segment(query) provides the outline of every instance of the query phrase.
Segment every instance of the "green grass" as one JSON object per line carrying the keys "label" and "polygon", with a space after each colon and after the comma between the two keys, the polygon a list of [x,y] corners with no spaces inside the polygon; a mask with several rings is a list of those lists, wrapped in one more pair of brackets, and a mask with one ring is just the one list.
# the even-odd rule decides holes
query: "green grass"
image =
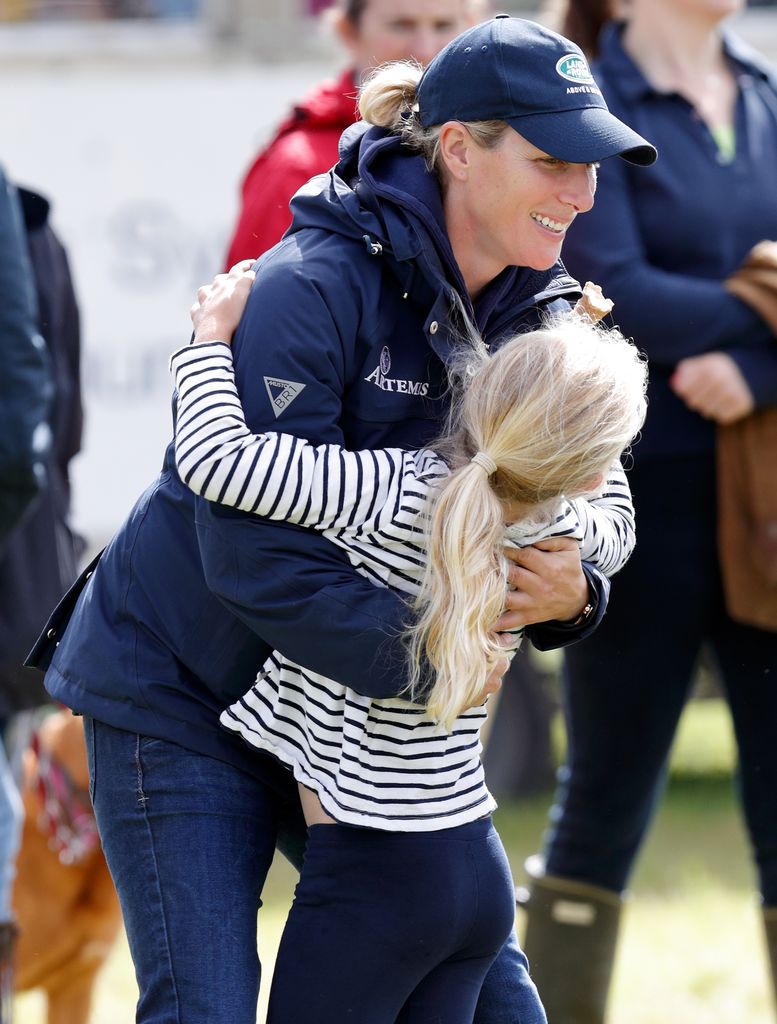
{"label": "green grass", "polygon": [[[635,873],[626,911],[608,1024],[768,1024],[773,1020],[750,861],[733,791],[734,750],[726,710],[720,701],[694,702],[685,714],[672,758],[668,788]],[[496,818],[517,879],[521,880],[523,860],[539,848],[550,794],[502,806]],[[132,1020],[135,989],[128,953],[123,943],[117,947],[101,978],[92,1024],[115,1024]],[[260,952],[268,975],[294,884],[294,872],[282,861],[273,866],[260,919]],[[18,999],[17,1024],[44,1024],[40,1000],[33,994]],[[265,1020],[263,1002],[258,1020]]]}

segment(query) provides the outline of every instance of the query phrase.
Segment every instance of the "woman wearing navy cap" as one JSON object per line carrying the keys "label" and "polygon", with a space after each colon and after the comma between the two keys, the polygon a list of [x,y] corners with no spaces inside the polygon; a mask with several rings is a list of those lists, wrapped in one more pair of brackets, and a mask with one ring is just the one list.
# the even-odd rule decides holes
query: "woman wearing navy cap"
{"label": "woman wearing navy cap", "polygon": [[[734,295],[731,280],[760,240],[777,238],[777,74],[720,22],[743,7],[742,0],[629,0],[624,22],[612,21],[613,3],[579,1],[568,5],[568,30],[598,45],[597,77],[613,110],[656,141],[662,159],[639,177],[615,160],[602,168],[597,209],[573,227],[563,253],[570,270],[591,275],[614,301],[614,320],[647,354],[650,362],[649,415],[629,474],[638,511],[639,541],[633,559],[614,583],[611,611],[592,640],[567,652],[564,698],[571,753],[556,800],[544,865],[533,858],[526,949],[551,1022],[600,1024],[604,1016],[624,890],[664,783],[666,761],[702,649],[713,657],[732,716],[739,752],[739,790],[757,869],[772,970],[777,973],[777,750],[773,739],[777,712],[777,636],[755,617],[736,622],[726,607],[718,543],[716,431],[777,403],[777,345],[774,322]],[[753,519],[750,542],[755,561],[762,557]]]}
{"label": "woman wearing navy cap", "polygon": [[[571,221],[592,207],[597,161],[617,154],[641,164],[653,161],[655,150],[609,112],[576,46],[531,22],[498,17],[459,36],[429,65],[419,86],[420,71],[383,75],[370,100],[370,123],[353,126],[342,139],[340,164],[296,194],[290,233],[257,264],[254,286],[234,343],[235,371],[248,426],[356,449],[424,446],[438,433],[449,408],[448,368],[460,353],[469,323],[492,345],[538,325],[542,311],[567,307],[580,291],[557,260]],[[181,1020],[254,1024],[258,981],[255,928],[259,897],[281,822],[294,799],[293,787],[272,760],[255,754],[217,724],[220,710],[243,695],[271,649],[370,698],[403,693],[408,678],[402,637],[408,609],[399,596],[360,577],[340,551],[315,532],[195,500],[178,477],[171,447],[161,476],[139,502],[89,578],[68,622],[65,612],[48,627],[58,642],[46,679],[51,694],[86,715],[95,809],[106,855],[119,891],[141,992],[138,1021]],[[516,554],[499,629],[523,627],[536,645],[561,646],[591,632],[605,610],[607,580],[581,559],[576,542],[559,537],[550,550],[526,547]],[[479,1024],[536,1024],[544,1018],[521,953],[511,938],[489,973],[474,1020]],[[388,1020],[376,981],[374,1007],[358,1007],[358,1024]],[[394,874],[408,870],[398,850]],[[382,980],[383,956],[371,967]],[[338,983],[318,975],[317,986]]]}

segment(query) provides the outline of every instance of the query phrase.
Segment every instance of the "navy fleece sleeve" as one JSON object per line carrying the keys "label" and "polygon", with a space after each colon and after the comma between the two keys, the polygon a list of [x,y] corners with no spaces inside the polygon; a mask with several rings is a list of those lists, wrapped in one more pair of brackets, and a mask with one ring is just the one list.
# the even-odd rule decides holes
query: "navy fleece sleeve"
{"label": "navy fleece sleeve", "polygon": [[402,690],[406,682],[404,649],[400,637],[407,608],[394,591],[376,586],[356,573],[343,553],[314,530],[262,520],[198,499],[197,528],[208,584],[232,612],[279,652],[310,669],[334,679],[369,697],[393,697]]}
{"label": "navy fleece sleeve", "polygon": [[[618,297],[613,317],[625,335],[637,337],[653,366],[674,367],[680,359],[715,350],[729,350],[746,340],[751,347],[754,342],[764,342],[771,336],[768,328],[753,310],[725,290],[720,282],[664,270],[648,262],[630,195],[629,171],[623,161],[611,158],[602,165],[596,203],[593,209],[577,219],[564,243],[564,262],[575,276],[600,284],[607,295]],[[639,170],[630,173],[650,173]]]}
{"label": "navy fleece sleeve", "polygon": [[752,394],[757,408],[777,406],[777,338],[770,346],[758,348],[745,346],[730,349],[728,353],[737,365],[748,385]]}
{"label": "navy fleece sleeve", "polygon": [[[240,619],[285,656],[372,697],[394,696],[405,687],[404,651],[400,637],[408,608],[395,592],[374,585],[354,570],[344,553],[313,531],[216,506],[198,499],[197,521],[202,560],[209,586]],[[343,292],[328,302],[316,282],[316,257],[306,259],[305,272],[294,259],[295,240],[291,238],[269,256],[255,284],[234,343],[236,380],[250,430],[282,430],[318,443],[345,444],[340,424],[341,397],[347,386],[349,355],[360,328],[360,298],[342,281]],[[338,269],[329,267],[326,273],[333,278]]]}
{"label": "navy fleece sleeve", "polygon": [[526,627],[526,636],[539,651],[562,648],[585,638],[593,633],[600,623],[607,609],[610,591],[610,581],[599,569],[590,563],[583,561],[582,567],[588,583],[590,600],[593,610],[588,620],[581,626],[560,622],[548,622]]}

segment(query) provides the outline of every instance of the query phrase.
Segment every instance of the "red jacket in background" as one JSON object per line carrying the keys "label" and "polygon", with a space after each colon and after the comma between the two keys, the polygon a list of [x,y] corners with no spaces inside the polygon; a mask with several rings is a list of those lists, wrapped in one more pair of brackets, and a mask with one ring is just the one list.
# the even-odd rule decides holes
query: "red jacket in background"
{"label": "red jacket in background", "polygon": [[272,140],[257,157],[243,181],[241,207],[226,261],[227,268],[244,259],[257,257],[277,242],[290,224],[289,200],[309,178],[332,167],[338,160],[338,141],[343,131],[357,119],[356,98],[358,93],[353,71],[348,70],[337,80],[320,83],[307,95],[278,130]]}

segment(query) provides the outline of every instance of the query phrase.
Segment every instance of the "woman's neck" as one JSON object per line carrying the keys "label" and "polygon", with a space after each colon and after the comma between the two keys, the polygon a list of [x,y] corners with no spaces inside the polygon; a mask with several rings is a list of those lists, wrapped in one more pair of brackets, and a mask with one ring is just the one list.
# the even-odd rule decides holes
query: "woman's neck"
{"label": "woman's neck", "polygon": [[736,92],[736,82],[724,55],[719,29],[721,18],[704,11],[687,9],[671,0],[653,0],[649,3],[641,3],[637,0],[630,7],[628,23],[623,36],[623,46],[654,87],[666,92],[677,92],[686,97],[706,120],[713,125],[730,122],[733,116],[733,103]]}
{"label": "woman's neck", "polygon": [[451,201],[446,193],[444,201],[446,227],[452,251],[470,299],[474,301],[482,291],[504,268],[483,257],[477,245],[476,234],[457,203]]}

